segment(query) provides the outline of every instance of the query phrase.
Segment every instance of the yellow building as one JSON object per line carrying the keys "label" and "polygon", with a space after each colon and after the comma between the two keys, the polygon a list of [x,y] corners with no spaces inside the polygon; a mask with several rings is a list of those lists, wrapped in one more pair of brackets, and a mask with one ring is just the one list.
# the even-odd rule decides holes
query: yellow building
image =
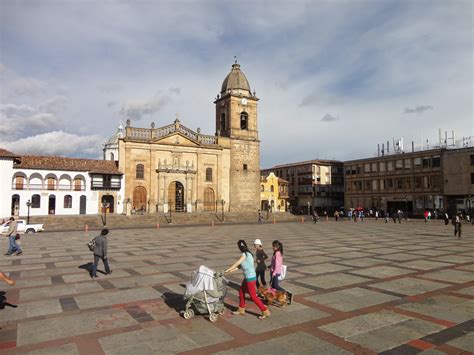
{"label": "yellow building", "polygon": [[288,181],[277,177],[272,171],[268,176],[261,176],[261,194],[260,192],[261,200],[261,209],[266,210],[268,209],[273,212],[286,212],[288,207]]}

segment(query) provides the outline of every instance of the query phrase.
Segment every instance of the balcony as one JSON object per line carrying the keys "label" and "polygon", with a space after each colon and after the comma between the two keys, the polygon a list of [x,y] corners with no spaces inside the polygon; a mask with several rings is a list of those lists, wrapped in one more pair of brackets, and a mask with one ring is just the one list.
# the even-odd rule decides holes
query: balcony
{"label": "balcony", "polygon": [[86,187],[82,186],[67,184],[62,184],[56,185],[36,183],[37,184],[21,184],[13,183],[12,185],[12,189],[15,190],[37,190],[35,191],[41,190],[56,191],[54,190],[67,191],[84,191]]}
{"label": "balcony", "polygon": [[93,181],[91,184],[91,189],[94,190],[120,190],[121,186],[121,182],[120,181],[114,182],[116,181],[104,181],[106,182],[98,181]]}

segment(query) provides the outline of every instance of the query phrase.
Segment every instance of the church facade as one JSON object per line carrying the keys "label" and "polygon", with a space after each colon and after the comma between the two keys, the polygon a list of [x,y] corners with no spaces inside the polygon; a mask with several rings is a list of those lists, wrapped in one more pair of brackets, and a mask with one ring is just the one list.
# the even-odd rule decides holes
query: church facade
{"label": "church facade", "polygon": [[249,83],[239,64],[233,63],[232,69],[223,82],[220,93],[215,100],[215,135],[206,135],[188,128],[177,119],[167,126],[156,128],[152,122],[150,128],[133,127],[128,119],[126,126],[120,128],[118,134],[105,145],[104,152],[105,159],[118,160],[118,168],[124,175],[124,198],[123,202],[126,213],[141,212],[147,213],[175,211],[185,212],[204,211],[257,211],[260,203],[260,144],[257,127],[257,98],[255,92],[251,92]]}

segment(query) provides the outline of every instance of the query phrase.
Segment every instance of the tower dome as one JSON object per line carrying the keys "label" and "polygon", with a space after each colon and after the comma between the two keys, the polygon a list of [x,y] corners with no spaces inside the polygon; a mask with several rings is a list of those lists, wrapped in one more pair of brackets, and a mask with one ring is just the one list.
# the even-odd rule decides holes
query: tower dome
{"label": "tower dome", "polygon": [[240,65],[236,61],[232,66],[232,70],[226,77],[223,82],[221,90],[221,95],[224,95],[228,93],[240,94],[247,95],[251,95],[250,86],[248,81],[244,73],[240,69]]}

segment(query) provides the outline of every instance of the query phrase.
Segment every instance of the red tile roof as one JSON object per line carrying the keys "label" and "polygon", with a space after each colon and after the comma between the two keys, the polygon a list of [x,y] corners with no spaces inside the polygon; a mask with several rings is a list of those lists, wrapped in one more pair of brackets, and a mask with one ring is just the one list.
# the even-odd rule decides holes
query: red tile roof
{"label": "red tile roof", "polygon": [[5,149],[1,148],[0,149],[0,157],[14,158],[18,156],[13,153]]}
{"label": "red tile roof", "polygon": [[72,158],[53,156],[37,156],[26,155],[19,157],[18,163],[14,165],[14,168],[19,169],[45,169],[56,170],[79,171],[86,171],[92,173],[117,174],[121,174],[118,170],[116,162],[111,160],[100,160],[86,159]]}

